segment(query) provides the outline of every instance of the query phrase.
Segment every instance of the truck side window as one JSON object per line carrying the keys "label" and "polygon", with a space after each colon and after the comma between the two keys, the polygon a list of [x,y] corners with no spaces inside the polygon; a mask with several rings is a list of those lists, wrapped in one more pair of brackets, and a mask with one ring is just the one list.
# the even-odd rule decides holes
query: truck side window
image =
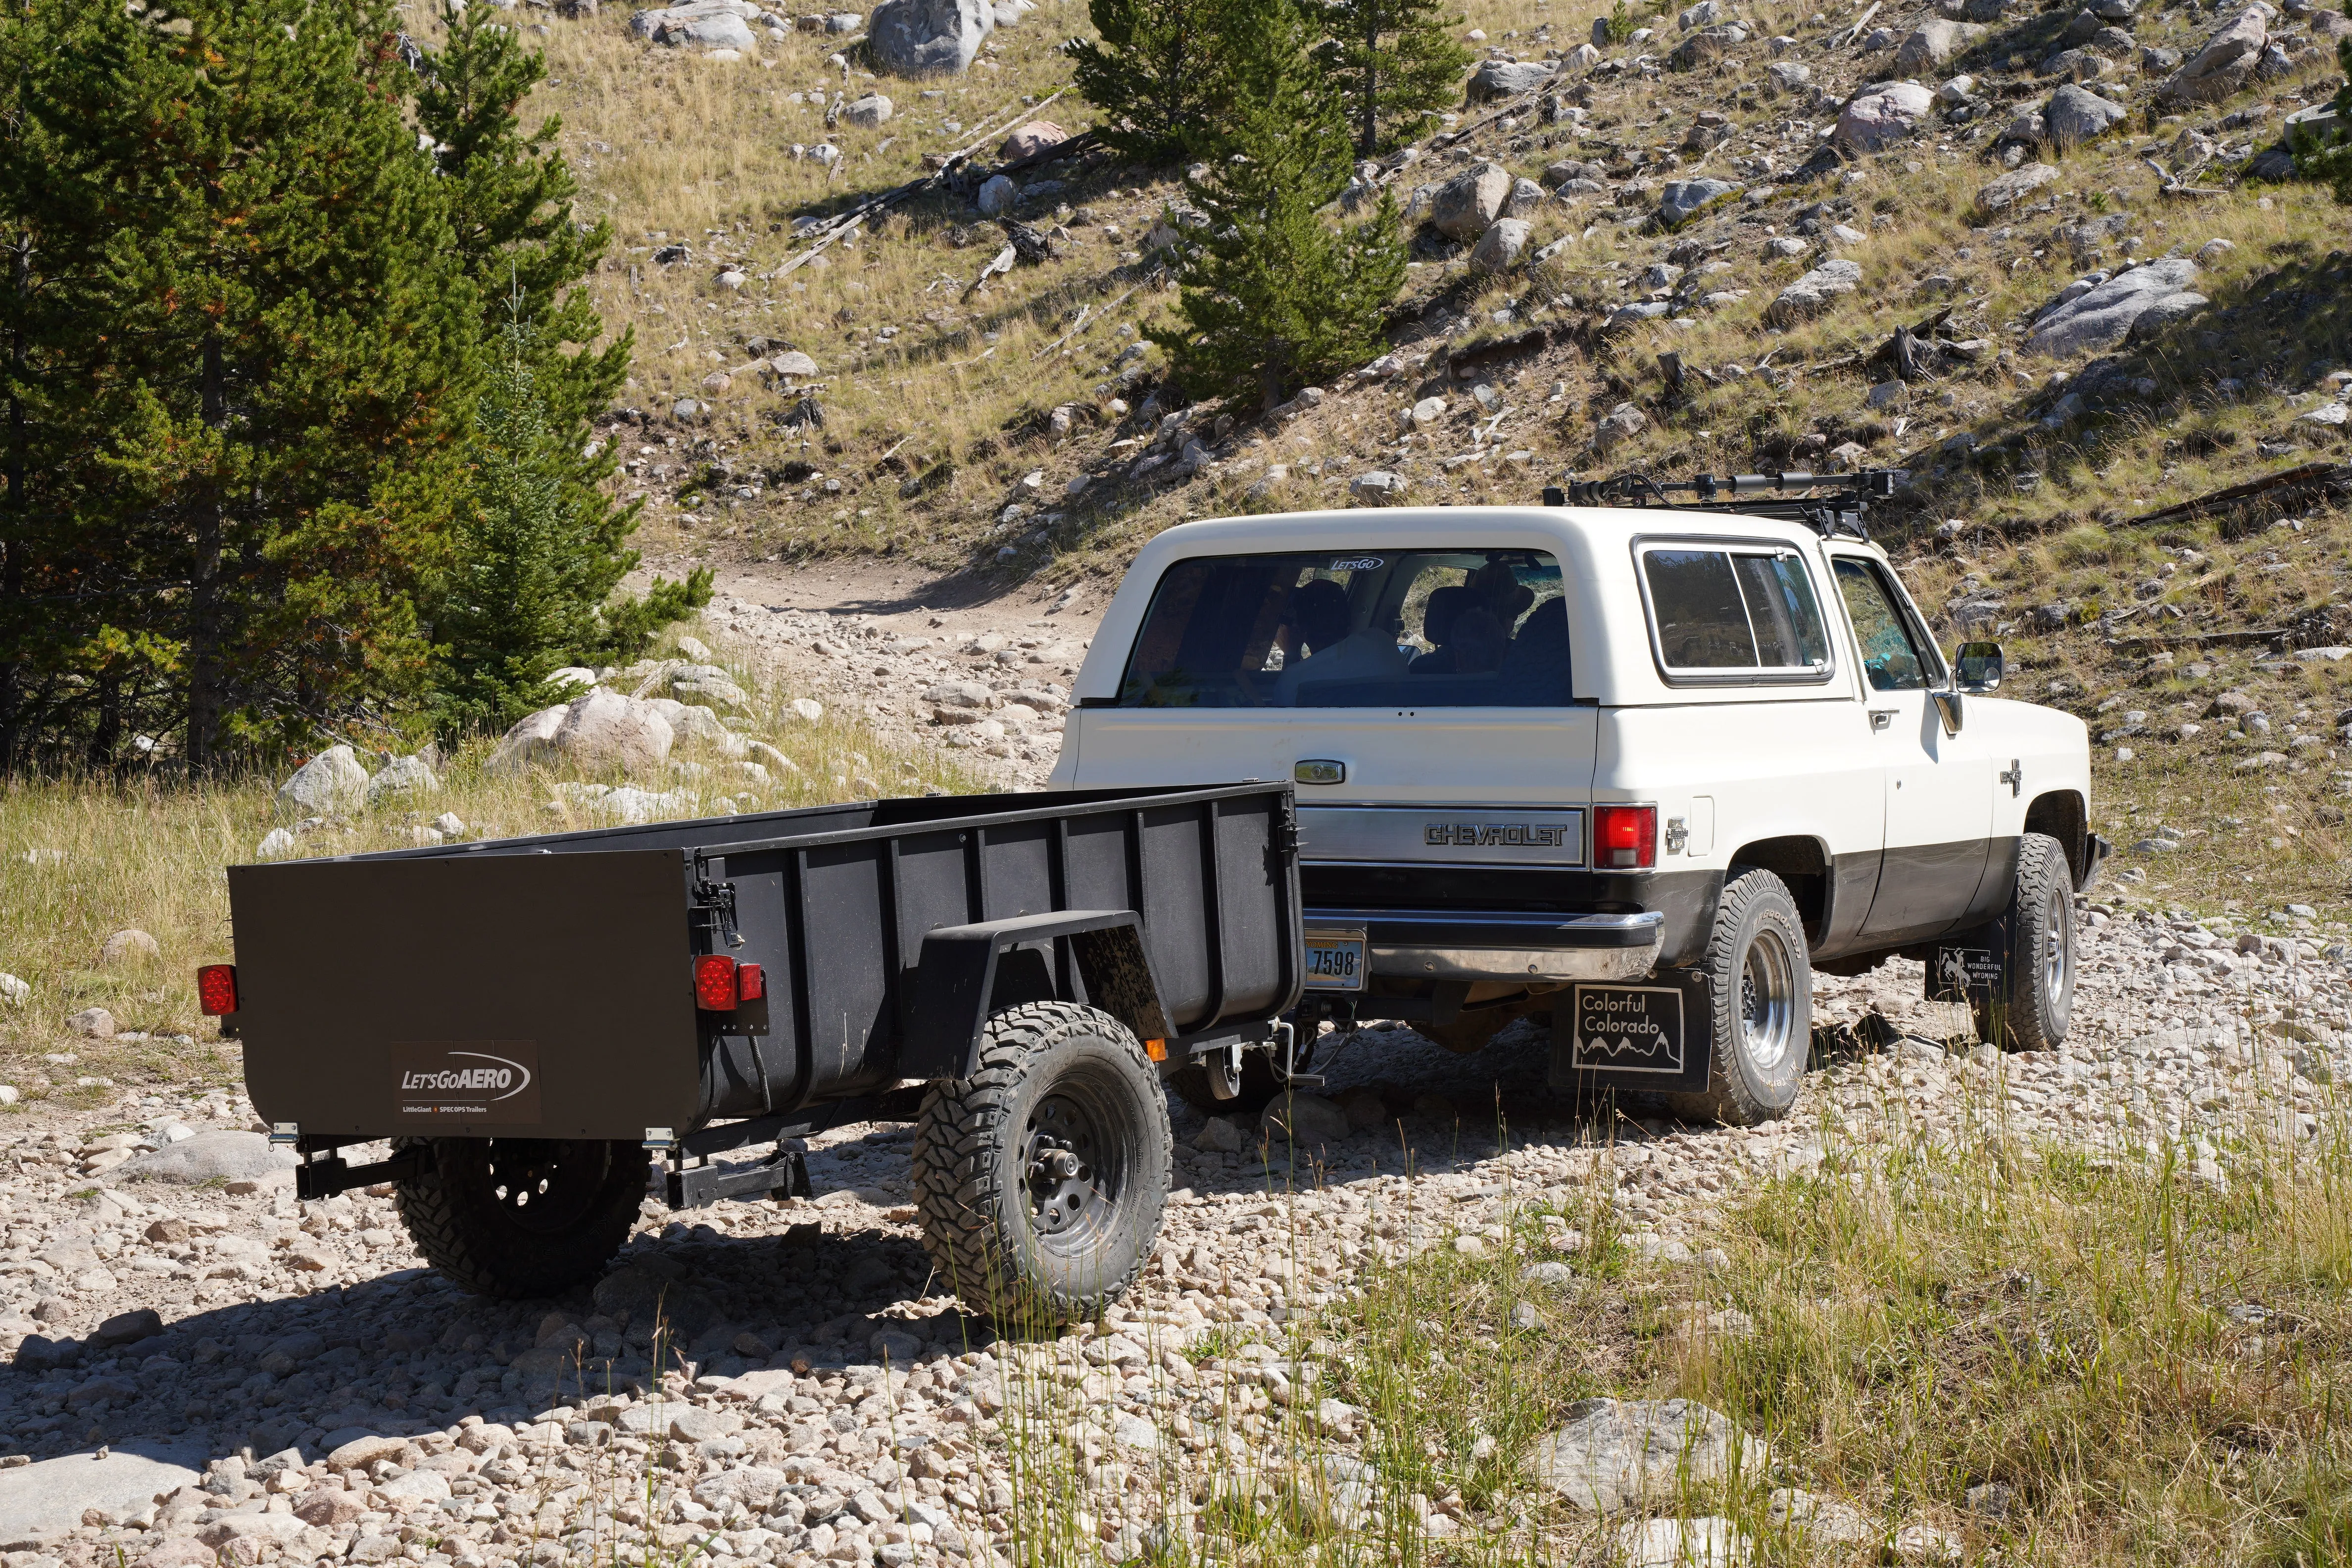
{"label": "truck side window", "polygon": [[1654,545],[1643,547],[1640,557],[1660,662],[1671,681],[1679,673],[1688,679],[1822,679],[1830,673],[1828,638],[1810,576],[1799,556],[1784,549]]}
{"label": "truck side window", "polygon": [[1930,666],[1913,638],[1906,618],[1893,600],[1881,575],[1863,562],[1841,557],[1833,562],[1837,581],[1854,629],[1865,672],[1873,689],[1882,691],[1927,689],[1930,683]]}

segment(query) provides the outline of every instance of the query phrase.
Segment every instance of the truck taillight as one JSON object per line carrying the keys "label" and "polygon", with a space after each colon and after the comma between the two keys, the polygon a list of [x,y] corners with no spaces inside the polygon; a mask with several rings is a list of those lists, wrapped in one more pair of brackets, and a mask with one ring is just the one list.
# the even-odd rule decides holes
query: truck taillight
{"label": "truck taillight", "polygon": [[1656,808],[1652,805],[1601,805],[1594,808],[1594,865],[1600,869],[1647,868],[1654,867],[1656,853]]}
{"label": "truck taillight", "polygon": [[739,1001],[739,965],[733,958],[722,955],[705,955],[695,960],[694,986],[698,1009],[706,1011],[725,1012],[735,1010]]}
{"label": "truck taillight", "polygon": [[213,964],[200,967],[195,974],[201,1012],[206,1016],[223,1016],[235,1014],[239,1006],[236,970],[233,964]]}

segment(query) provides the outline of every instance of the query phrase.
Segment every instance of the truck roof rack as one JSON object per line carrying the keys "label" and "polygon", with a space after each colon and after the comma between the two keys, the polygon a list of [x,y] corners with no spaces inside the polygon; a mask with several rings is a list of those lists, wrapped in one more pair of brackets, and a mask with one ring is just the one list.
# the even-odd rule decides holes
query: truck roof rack
{"label": "truck roof rack", "polygon": [[[1637,471],[1597,480],[1577,480],[1570,475],[1565,487],[1549,485],[1542,493],[1545,506],[1643,506],[1664,510],[1732,513],[1805,523],[1825,538],[1842,536],[1867,542],[1863,518],[1870,500],[1890,499],[1905,476],[1902,469],[1874,469],[1834,475],[1791,472],[1697,477],[1689,480],[1662,481]],[[1806,490],[1813,494],[1748,501],[1734,499],[1769,490]],[[1679,493],[1696,498],[1686,502],[1670,499]]]}

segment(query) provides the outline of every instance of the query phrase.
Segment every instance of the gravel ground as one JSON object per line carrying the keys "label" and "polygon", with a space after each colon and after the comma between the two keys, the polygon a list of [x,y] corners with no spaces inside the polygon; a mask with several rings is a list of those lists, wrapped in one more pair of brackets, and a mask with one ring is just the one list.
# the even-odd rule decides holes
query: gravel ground
{"label": "gravel ground", "polygon": [[[1476,1057],[1450,1056],[1399,1026],[1325,1040],[1331,1141],[1312,1155],[1178,1107],[1178,1196],[1146,1283],[1097,1331],[1015,1344],[936,1293],[910,1223],[904,1127],[846,1128],[814,1142],[814,1200],[725,1205],[682,1222],[654,1207],[609,1275],[562,1300],[502,1305],[464,1296],[421,1266],[383,1194],[299,1205],[235,1094],[138,1096],[90,1113],[22,1107],[9,1117],[5,1250],[0,1253],[0,1546],[6,1566],[286,1561],[504,1563],[698,1541],[728,1563],[987,1560],[1011,1539],[1008,1440],[1040,1387],[1082,1404],[1110,1481],[1181,1458],[1234,1464],[1276,1438],[1265,1400],[1296,1397],[1282,1377],[1260,1372],[1254,1401],[1195,1403],[1204,1371],[1173,1352],[1214,1324],[1274,1329],[1328,1301],[1372,1260],[1496,1225],[1513,1203],[1573,1184],[1609,1182],[1647,1249],[1704,1248],[1709,1209],[1759,1175],[1820,1160],[1824,1139],[1877,1140],[1998,1118],[2016,1133],[2127,1149],[2168,1133],[2190,1139],[2201,1177],[2227,1181],[2228,1127],[2310,1122],[2347,1063],[2336,1041],[2352,1002],[2341,953],[2292,936],[2231,941],[2099,904],[2089,910],[2073,1041],[2059,1054],[1945,1053],[1956,1010],[1920,1002],[1920,969],[1900,960],[1863,979],[1819,981],[1816,1021],[1830,1046],[1790,1119],[1754,1132],[1626,1122],[1603,1130],[1544,1086],[1545,1037],[1523,1025]],[[1138,1480],[1127,1504],[1077,1522],[1129,1547],[1164,1508]],[[245,1171],[202,1185],[138,1178],[150,1143],[198,1172]],[[648,1331],[657,1300],[682,1340],[683,1363],[655,1372]],[[1356,1414],[1332,1403],[1316,1415],[1336,1449],[1354,1441]]]}

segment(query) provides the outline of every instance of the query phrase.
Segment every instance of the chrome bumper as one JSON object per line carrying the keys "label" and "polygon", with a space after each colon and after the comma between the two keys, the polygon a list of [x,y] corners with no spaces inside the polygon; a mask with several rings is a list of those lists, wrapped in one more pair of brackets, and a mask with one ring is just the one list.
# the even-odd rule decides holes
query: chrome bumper
{"label": "chrome bumper", "polygon": [[1433,979],[1546,983],[1621,981],[1643,978],[1654,970],[1662,946],[1664,912],[1569,915],[1517,911],[1313,910],[1307,911],[1307,927],[1360,927],[1368,932],[1368,967],[1371,974]]}

